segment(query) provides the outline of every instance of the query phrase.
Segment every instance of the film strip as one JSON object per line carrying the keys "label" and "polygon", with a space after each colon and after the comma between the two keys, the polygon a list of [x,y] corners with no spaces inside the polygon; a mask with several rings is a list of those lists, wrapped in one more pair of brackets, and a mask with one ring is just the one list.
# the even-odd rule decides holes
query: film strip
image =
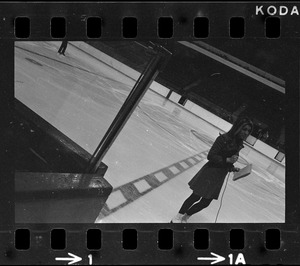
{"label": "film strip", "polygon": [[[153,3],[116,2],[90,3],[8,3],[0,4],[1,102],[3,142],[1,150],[0,264],[52,264],[57,265],[148,264],[208,265],[215,264],[294,264],[299,263],[299,104],[299,3],[251,3],[199,2]],[[251,116],[254,124],[234,166],[241,168],[252,163],[251,174],[234,182],[231,172],[225,174],[216,197],[208,193],[210,185],[196,193],[189,186],[190,182],[210,161],[209,153],[217,138],[227,132],[242,113]],[[192,192],[200,196],[182,215],[180,209]],[[191,214],[191,208],[196,201],[205,204],[204,198],[210,202]]]}
{"label": "film strip", "polygon": [[[138,19],[135,17],[124,17],[121,22],[122,28],[122,33],[121,37],[130,39],[134,38],[138,38]],[[174,22],[173,17],[159,17],[157,24],[157,36],[160,38],[173,38]],[[196,38],[205,38],[209,37],[209,21],[207,17],[195,17],[193,24],[193,36]],[[243,38],[245,35],[245,19],[242,17],[231,17],[229,24],[229,36],[232,38]],[[53,17],[50,22],[51,36],[53,38],[65,38],[67,29],[66,24],[66,19],[63,17]],[[102,21],[100,17],[88,17],[86,20],[86,38],[101,38],[101,31]],[[268,38],[280,38],[280,17],[275,17],[271,16],[266,18],[265,23],[265,36]],[[30,38],[30,17],[17,17],[15,20],[15,37],[20,38]],[[180,18],[182,19],[181,23],[185,23],[186,18]]]}

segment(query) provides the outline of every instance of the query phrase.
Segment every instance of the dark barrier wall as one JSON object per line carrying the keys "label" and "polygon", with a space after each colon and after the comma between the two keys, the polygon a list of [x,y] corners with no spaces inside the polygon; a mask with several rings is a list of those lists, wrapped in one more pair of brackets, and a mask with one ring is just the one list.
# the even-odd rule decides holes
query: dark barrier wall
{"label": "dark barrier wall", "polygon": [[94,223],[112,190],[112,186],[99,174],[89,175],[90,174],[58,173],[47,173],[15,172],[15,222],[20,223]]}
{"label": "dark barrier wall", "polygon": [[15,161],[15,222],[20,223],[93,223],[96,219],[105,203],[112,190],[112,186],[103,178],[107,170],[107,166],[101,162],[95,174],[85,174],[84,170],[87,166],[91,155],[61,132],[39,116],[19,101],[15,99],[15,106],[14,119],[10,129],[14,134],[14,141],[10,144],[14,147]]}

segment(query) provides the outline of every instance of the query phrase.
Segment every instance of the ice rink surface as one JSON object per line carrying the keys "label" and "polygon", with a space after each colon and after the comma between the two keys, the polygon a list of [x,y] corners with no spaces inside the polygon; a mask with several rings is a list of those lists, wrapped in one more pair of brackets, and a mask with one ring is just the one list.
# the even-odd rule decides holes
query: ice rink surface
{"label": "ice rink surface", "polygon": [[[107,164],[108,169],[104,177],[112,185],[114,189],[107,202],[105,209],[100,213],[96,222],[107,223],[168,223],[178,211],[182,203],[191,193],[187,183],[206,162],[205,154],[219,133],[217,128],[149,89],[102,161]],[[26,105],[85,149],[92,154],[119,110],[135,83],[132,79],[86,53],[70,43],[67,48],[65,57],[57,54],[60,42],[15,42],[15,97]],[[252,174],[235,182],[230,174],[217,221],[219,223],[278,223],[285,222],[285,167],[258,152],[251,151],[251,153],[241,152],[237,167],[244,167],[248,162],[253,164]],[[221,203],[221,196],[225,187],[225,181],[219,199],[213,201],[209,207],[191,217],[189,223],[214,223]]]}

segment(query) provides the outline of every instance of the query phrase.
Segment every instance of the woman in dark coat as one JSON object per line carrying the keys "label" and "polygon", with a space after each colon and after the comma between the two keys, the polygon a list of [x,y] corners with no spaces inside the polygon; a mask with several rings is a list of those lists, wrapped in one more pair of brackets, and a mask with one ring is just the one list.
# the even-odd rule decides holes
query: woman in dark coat
{"label": "woman in dark coat", "polygon": [[178,214],[172,219],[171,223],[179,223],[186,222],[189,217],[207,207],[213,199],[218,199],[223,183],[228,172],[239,171],[239,168],[234,167],[234,163],[238,160],[239,152],[243,147],[243,142],[250,134],[253,128],[253,122],[248,118],[239,118],[233,125],[231,129],[226,133],[217,137],[209,152],[207,157],[208,161],[192,179],[188,183],[193,192],[185,201],[180,209]]}

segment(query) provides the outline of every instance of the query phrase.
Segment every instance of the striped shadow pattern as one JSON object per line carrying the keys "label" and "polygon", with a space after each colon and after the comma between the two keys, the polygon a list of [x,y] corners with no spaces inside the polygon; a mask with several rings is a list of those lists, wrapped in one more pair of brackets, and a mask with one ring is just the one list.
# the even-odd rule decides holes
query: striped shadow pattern
{"label": "striped shadow pattern", "polygon": [[106,203],[98,216],[97,221],[98,221],[116,211],[133,202],[144,195],[150,192],[156,188],[162,185],[173,178],[181,174],[185,171],[191,168],[200,162],[207,157],[208,150],[200,153],[187,158],[171,165],[161,169],[152,173],[139,178],[114,189],[113,190]]}

